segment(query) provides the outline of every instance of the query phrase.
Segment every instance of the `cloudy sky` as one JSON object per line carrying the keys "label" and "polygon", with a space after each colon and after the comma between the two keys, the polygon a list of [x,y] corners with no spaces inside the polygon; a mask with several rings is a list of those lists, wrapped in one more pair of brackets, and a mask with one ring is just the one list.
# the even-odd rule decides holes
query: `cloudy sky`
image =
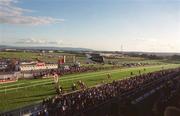
{"label": "cloudy sky", "polygon": [[121,45],[123,45],[123,49],[127,51],[137,51],[170,52],[180,52],[180,0],[0,0],[0,45],[29,46],[47,46],[70,47],[81,47],[90,48],[98,50],[121,50]]}

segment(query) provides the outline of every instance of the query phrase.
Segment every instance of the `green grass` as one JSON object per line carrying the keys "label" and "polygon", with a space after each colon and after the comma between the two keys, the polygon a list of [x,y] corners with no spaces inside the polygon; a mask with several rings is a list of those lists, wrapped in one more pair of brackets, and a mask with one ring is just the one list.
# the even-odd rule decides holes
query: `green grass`
{"label": "green grass", "polygon": [[[51,97],[55,95],[54,85],[52,83],[52,79],[35,79],[33,80],[20,80],[17,82],[6,84],[0,85],[0,112],[10,110],[32,104],[42,101],[43,98]],[[170,64],[166,65],[148,66],[144,67],[128,68],[112,70],[95,72],[78,74],[68,75],[64,76],[60,78],[60,84],[68,93],[71,89],[71,84],[80,80],[84,81],[88,86],[89,87],[102,83],[102,81],[109,82],[113,80],[123,79],[128,77],[130,76],[130,72],[132,72],[137,75],[140,69],[142,73],[154,72],[155,71],[161,70],[163,66],[165,69],[179,67],[180,65],[178,64]],[[111,80],[107,80],[107,73],[111,73],[112,77],[112,79]],[[142,70],[146,67],[146,71]],[[6,88],[6,92],[5,94],[5,90]]]}
{"label": "green grass", "polygon": [[[41,53],[25,52],[0,52],[0,59],[3,58],[7,59],[8,58],[14,58],[24,60],[35,60],[37,58],[43,61],[48,62],[57,62],[58,60],[58,56],[63,55],[73,55],[75,54],[63,53],[45,53],[44,55],[40,55]],[[50,57],[51,56],[53,57]]]}
{"label": "green grass", "polygon": [[[77,61],[78,61],[82,64],[86,64],[86,59],[87,59],[85,55],[79,56],[77,55],[79,54],[72,54],[63,52],[61,53],[45,53],[44,55],[40,55],[41,53],[25,52],[0,52],[0,59],[3,58],[14,58],[24,60],[35,60],[37,58],[43,61],[48,62],[53,62],[57,63],[58,59],[58,56],[61,55],[76,55]],[[105,58],[105,62],[109,61],[123,63],[148,63],[153,64],[162,63],[162,60],[151,60],[143,58],[136,57],[132,57],[124,56],[126,57],[118,58],[111,58],[109,59]],[[51,56],[53,57],[48,57]]]}

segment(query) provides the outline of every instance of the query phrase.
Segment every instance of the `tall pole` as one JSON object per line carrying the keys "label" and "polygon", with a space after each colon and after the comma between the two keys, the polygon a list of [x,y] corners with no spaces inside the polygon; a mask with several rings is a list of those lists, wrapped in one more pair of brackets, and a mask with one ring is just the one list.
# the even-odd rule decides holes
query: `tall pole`
{"label": "tall pole", "polygon": [[123,54],[123,45],[121,45],[121,54]]}

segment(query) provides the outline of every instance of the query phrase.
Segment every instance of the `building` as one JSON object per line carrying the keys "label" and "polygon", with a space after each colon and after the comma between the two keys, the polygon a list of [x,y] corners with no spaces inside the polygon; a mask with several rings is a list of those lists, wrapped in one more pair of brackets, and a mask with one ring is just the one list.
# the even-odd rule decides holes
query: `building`
{"label": "building", "polygon": [[27,64],[23,65],[25,64],[22,65],[21,63],[20,67],[20,71],[23,72],[28,71],[32,71],[45,70],[57,69],[58,68],[58,64],[49,64],[41,63],[37,63],[35,64]]}
{"label": "building", "polygon": [[0,71],[3,71],[7,69],[8,65],[7,61],[0,61]]}

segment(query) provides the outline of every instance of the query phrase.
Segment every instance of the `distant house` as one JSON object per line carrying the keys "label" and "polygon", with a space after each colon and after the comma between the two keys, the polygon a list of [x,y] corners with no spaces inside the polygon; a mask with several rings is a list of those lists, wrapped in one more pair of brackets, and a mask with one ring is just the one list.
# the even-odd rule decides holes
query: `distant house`
{"label": "distant house", "polygon": [[90,60],[97,63],[104,63],[104,57],[99,54],[86,54],[87,58],[87,60]]}

